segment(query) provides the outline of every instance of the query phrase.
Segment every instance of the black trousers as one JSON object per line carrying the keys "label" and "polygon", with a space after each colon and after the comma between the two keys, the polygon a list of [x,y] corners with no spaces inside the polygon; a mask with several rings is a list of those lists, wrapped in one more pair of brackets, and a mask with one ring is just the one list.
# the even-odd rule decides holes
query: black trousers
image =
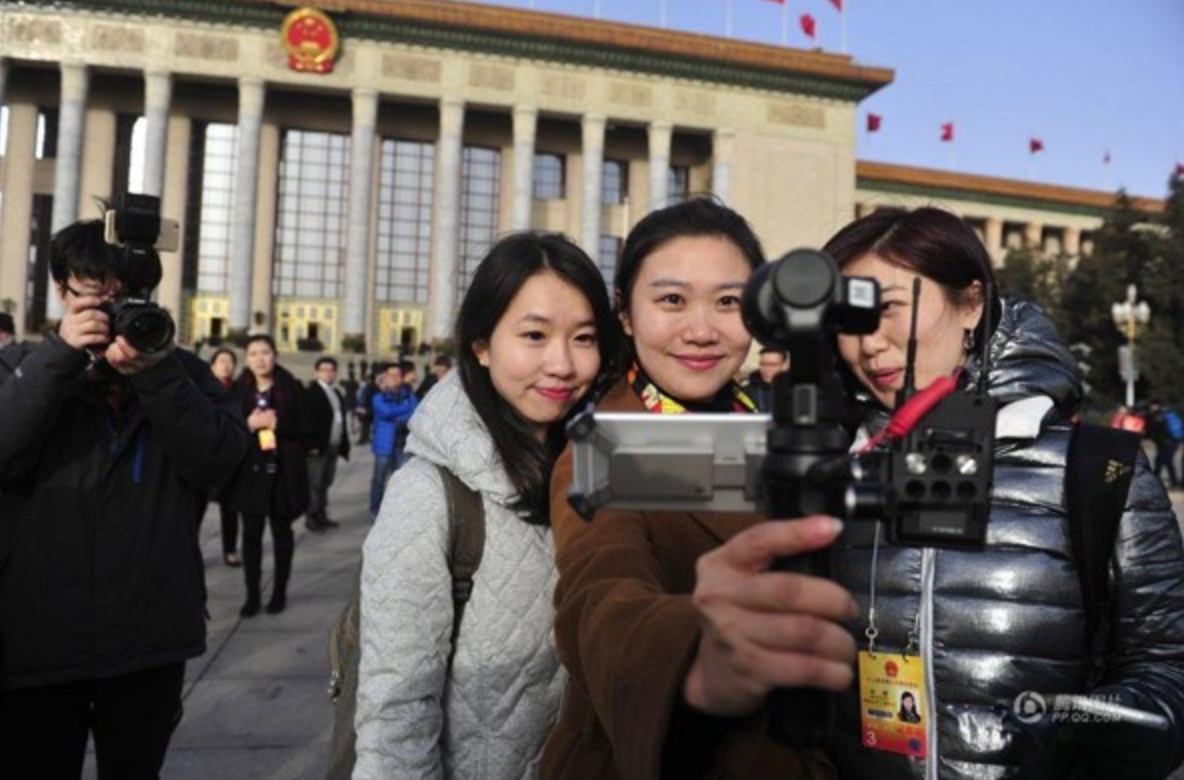
{"label": "black trousers", "polygon": [[82,773],[88,737],[93,732],[99,780],[158,780],[171,736],[182,715],[182,692],[185,666],[184,662],[111,678],[0,692],[0,741],[4,746],[0,754],[0,776],[44,780],[78,780]]}
{"label": "black trousers", "polygon": [[[237,552],[239,523],[237,510],[227,498],[217,501],[219,507],[221,524],[221,537],[223,553],[225,555]],[[198,519],[199,527],[204,518],[209,501],[203,507]]]}
{"label": "black trousers", "polygon": [[243,565],[248,597],[259,598],[262,569],[263,541],[264,526],[269,524],[272,534],[275,565],[274,590],[286,594],[286,587],[291,573],[294,551],[294,536],[291,519],[260,515],[244,514],[243,519],[243,530],[242,549]]}

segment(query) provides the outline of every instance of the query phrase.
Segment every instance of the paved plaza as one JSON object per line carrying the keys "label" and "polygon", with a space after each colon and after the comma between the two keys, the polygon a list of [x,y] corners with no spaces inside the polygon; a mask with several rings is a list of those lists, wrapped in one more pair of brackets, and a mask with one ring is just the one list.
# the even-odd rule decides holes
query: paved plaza
{"label": "paved plaza", "polygon": [[[296,551],[287,611],[277,616],[264,614],[244,620],[237,614],[245,595],[241,568],[228,568],[222,561],[217,506],[211,506],[200,532],[207,569],[209,633],[207,654],[188,663],[184,718],[172,741],[162,780],[322,780],[325,776],[328,744],[333,725],[333,709],[326,692],[328,684],[327,633],[343,605],[359,563],[361,546],[370,525],[366,507],[372,459],[367,446],[355,447],[350,463],[341,462],[330,500],[331,516],[342,525],[324,534],[308,533],[300,520],[296,525]],[[272,562],[269,542],[264,557],[264,599],[269,595]],[[1184,516],[1184,491],[1172,494],[1178,519]],[[94,780],[93,757],[88,757],[85,779]],[[1184,780],[1184,768],[1174,773],[1172,780]]]}

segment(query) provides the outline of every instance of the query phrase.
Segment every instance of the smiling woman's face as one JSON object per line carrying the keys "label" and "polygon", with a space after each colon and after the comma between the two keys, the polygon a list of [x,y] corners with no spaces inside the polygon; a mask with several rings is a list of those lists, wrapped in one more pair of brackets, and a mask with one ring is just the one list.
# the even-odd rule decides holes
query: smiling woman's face
{"label": "smiling woman's face", "polygon": [[474,350],[480,364],[488,369],[494,389],[525,420],[533,426],[538,437],[543,439],[549,426],[563,418],[584,395],[595,380],[601,364],[595,316],[587,295],[552,271],[536,274],[526,281],[499,320],[488,342],[475,345]]}
{"label": "smiling woman's face", "polygon": [[[881,286],[881,323],[876,333],[860,336],[840,335],[839,353],[862,384],[887,408],[894,408],[896,394],[903,386],[913,305],[912,286],[918,274],[889,263],[875,253],[869,253],[845,265],[842,272],[846,276],[874,277]],[[965,332],[976,327],[982,315],[981,295],[969,306],[959,307],[949,301],[940,285],[927,277],[920,276],[922,284],[918,304],[915,384],[918,389],[924,389],[940,376],[948,375],[961,366],[966,357],[964,347]]]}
{"label": "smiling woman's face", "polygon": [[678,237],[664,243],[644,258],[631,294],[628,309],[620,314],[625,331],[632,338],[640,367],[664,391],[684,402],[707,402],[732,380],[746,357],[752,339],[741,321],[740,296],[753,269],[739,248],[729,240],[714,236]]}

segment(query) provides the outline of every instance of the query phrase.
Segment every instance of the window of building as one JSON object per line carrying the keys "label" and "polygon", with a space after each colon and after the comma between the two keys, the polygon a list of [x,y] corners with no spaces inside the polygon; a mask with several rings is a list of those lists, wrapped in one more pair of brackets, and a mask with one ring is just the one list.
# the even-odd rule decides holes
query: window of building
{"label": "window of building", "polygon": [[463,151],[460,227],[460,261],[458,265],[458,293],[462,297],[468,289],[477,266],[494,241],[497,232],[498,220],[501,168],[501,156],[499,150],[466,145]]}
{"label": "window of building", "polygon": [[57,108],[41,108],[38,114],[35,145],[35,160],[55,159],[58,136],[59,115]]}
{"label": "window of building", "polygon": [[336,299],[340,297],[346,244],[346,220],[348,204],[349,152],[349,137],[341,134],[285,129],[282,134],[273,276],[273,295],[283,297],[321,298]]}
{"label": "window of building", "polygon": [[134,192],[143,193],[143,174],[144,136],[146,128],[146,122],[142,116],[129,114],[118,114],[116,123],[112,178],[112,193]]}
{"label": "window of building", "polygon": [[46,320],[49,296],[56,294],[50,288],[49,275],[52,213],[53,209],[53,195],[34,194],[32,204],[29,267],[29,272],[26,283],[25,300],[29,303],[26,310],[25,329],[29,332],[38,332]]}
{"label": "window of building", "polygon": [[233,125],[199,121],[194,123],[191,138],[186,223],[190,227],[186,232],[183,250],[182,285],[184,289],[213,294],[229,293],[229,272],[232,254],[232,240],[234,225],[237,127]]}
{"label": "window of building", "polygon": [[606,159],[603,163],[602,170],[601,203],[605,205],[616,205],[624,203],[628,195],[628,162],[621,160]]}
{"label": "window of building", "polygon": [[534,157],[533,176],[533,198],[540,200],[558,200],[566,197],[565,156],[551,153],[536,153]]}
{"label": "window of building", "polygon": [[617,263],[624,242],[620,237],[612,235],[600,235],[598,249],[597,264],[605,281],[607,289],[611,292]]}
{"label": "window of building", "polygon": [[376,257],[375,301],[423,304],[428,303],[431,240],[435,147],[433,143],[406,141],[386,138],[382,140],[381,148]]}
{"label": "window of building", "polygon": [[667,179],[668,203],[673,204],[687,200],[690,195],[690,166],[671,165],[668,171]]}

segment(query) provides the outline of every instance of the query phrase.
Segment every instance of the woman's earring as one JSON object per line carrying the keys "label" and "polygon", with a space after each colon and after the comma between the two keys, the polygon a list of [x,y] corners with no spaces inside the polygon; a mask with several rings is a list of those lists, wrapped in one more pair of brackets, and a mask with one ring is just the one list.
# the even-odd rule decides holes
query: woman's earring
{"label": "woman's earring", "polygon": [[974,350],[976,341],[974,332],[969,329],[965,329],[964,332],[963,345],[964,351],[968,353]]}

